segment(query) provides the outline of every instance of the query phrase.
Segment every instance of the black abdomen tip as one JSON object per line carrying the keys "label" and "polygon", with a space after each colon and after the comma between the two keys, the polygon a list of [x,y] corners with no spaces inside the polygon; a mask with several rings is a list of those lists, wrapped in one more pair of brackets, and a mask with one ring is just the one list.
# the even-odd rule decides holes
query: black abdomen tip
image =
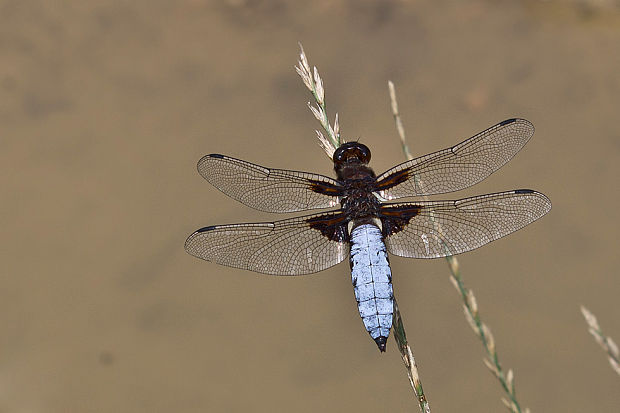
{"label": "black abdomen tip", "polygon": [[386,347],[387,337],[380,336],[376,338],[375,341],[378,347],[381,352],[385,352]]}

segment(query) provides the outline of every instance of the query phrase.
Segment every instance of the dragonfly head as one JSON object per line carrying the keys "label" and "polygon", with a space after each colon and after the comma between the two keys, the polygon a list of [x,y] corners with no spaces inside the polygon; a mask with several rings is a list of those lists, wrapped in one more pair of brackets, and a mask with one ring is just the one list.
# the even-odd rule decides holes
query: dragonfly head
{"label": "dragonfly head", "polygon": [[337,148],[333,156],[334,167],[337,171],[345,166],[354,165],[367,165],[371,158],[371,153],[368,147],[358,142],[346,142]]}

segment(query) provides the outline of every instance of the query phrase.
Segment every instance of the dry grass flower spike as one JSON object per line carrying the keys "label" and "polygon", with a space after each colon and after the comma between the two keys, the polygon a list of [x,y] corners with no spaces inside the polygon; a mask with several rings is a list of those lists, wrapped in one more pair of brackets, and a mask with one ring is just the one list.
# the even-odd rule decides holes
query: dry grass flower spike
{"label": "dry grass flower spike", "polygon": [[320,145],[326,153],[330,160],[337,147],[341,145],[340,131],[338,117],[336,113],[333,127],[330,125],[325,103],[325,93],[323,83],[317,68],[315,67],[311,70],[310,66],[302,46],[300,45],[300,54],[298,64],[295,68],[302,80],[304,84],[312,94],[316,103],[315,107],[310,101],[307,105],[315,117],[321,124],[323,129],[327,134],[326,138],[320,130],[315,131],[319,140]]}
{"label": "dry grass flower spike", "polygon": [[596,317],[588,309],[581,305],[581,311],[589,327],[589,331],[594,338],[607,354],[609,362],[613,370],[620,375],[620,351],[617,345],[612,338],[605,335],[599,325]]}

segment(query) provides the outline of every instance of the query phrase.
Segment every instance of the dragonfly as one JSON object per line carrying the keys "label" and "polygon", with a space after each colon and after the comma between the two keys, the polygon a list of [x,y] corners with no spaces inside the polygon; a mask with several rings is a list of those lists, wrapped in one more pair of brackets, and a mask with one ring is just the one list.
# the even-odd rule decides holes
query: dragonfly
{"label": "dragonfly", "polygon": [[377,176],[369,166],[371,152],[367,146],[358,142],[345,142],[333,154],[335,178],[308,172],[268,168],[220,154],[208,154],[196,165],[201,176],[226,195],[254,209],[274,213],[287,213],[318,209],[330,209],[303,216],[269,222],[206,226],[192,233],[185,243],[185,250],[193,256],[222,265],[273,275],[290,276],[314,273],[327,269],[349,258],[354,294],[363,324],[381,352],[385,351],[392,324],[394,301],[389,255],[413,258],[439,258],[467,252],[521,229],[551,211],[551,202],[544,194],[530,189],[520,189],[453,200],[391,201],[403,198],[449,193],[469,187],[483,180],[504,165],[527,143],[534,133],[534,126],[525,119],[512,118],[501,122],[454,146],[401,163]]}

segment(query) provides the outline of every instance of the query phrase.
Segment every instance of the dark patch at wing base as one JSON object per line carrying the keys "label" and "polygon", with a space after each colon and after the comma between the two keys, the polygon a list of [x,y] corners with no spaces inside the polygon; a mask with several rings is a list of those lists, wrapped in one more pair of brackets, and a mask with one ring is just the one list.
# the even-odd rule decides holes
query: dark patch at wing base
{"label": "dark patch at wing base", "polygon": [[382,179],[378,184],[376,190],[378,191],[382,191],[393,187],[408,180],[410,177],[410,169],[402,169],[404,170],[397,171]]}
{"label": "dark patch at wing base", "polygon": [[382,206],[380,210],[380,214],[383,230],[384,237],[394,234],[403,230],[407,224],[409,224],[410,220],[419,214],[422,207],[414,204],[400,204],[402,205],[388,206]]}
{"label": "dark patch at wing base", "polygon": [[321,232],[322,235],[326,237],[331,241],[340,242],[348,242],[347,223],[346,217],[344,213],[339,213],[335,214],[313,216],[306,221],[310,227]]}
{"label": "dark patch at wing base", "polygon": [[309,179],[308,181],[310,189],[314,192],[321,194],[332,196],[342,196],[343,192],[343,188],[341,186],[326,182]]}

